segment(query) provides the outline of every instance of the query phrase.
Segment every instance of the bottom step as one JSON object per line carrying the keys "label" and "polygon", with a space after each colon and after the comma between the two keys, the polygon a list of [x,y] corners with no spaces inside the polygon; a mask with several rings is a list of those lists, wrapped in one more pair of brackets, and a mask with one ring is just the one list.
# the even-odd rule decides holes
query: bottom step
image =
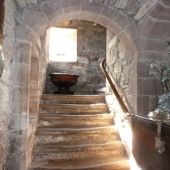
{"label": "bottom step", "polygon": [[122,160],[120,160],[112,162],[109,162],[105,164],[103,162],[103,164],[101,163],[97,165],[93,166],[88,165],[88,161],[86,164],[86,166],[72,166],[72,167],[70,166],[68,167],[64,166],[66,167],[58,166],[50,166],[46,165],[42,166],[43,165],[38,166],[38,165],[35,166],[31,169],[29,170],[130,170],[130,162],[126,159]]}

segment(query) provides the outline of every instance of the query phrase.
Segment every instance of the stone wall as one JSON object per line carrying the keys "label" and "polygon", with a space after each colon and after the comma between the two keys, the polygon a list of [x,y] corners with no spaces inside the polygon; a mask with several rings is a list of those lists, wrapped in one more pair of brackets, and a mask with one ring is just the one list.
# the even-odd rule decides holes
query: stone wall
{"label": "stone wall", "polygon": [[[5,60],[5,66],[2,77],[0,80],[0,145],[0,170],[8,169],[9,170],[25,170],[29,166],[31,159],[31,151],[33,146],[34,138],[34,134],[36,126],[36,121],[39,101],[44,87],[45,76],[46,74],[47,61],[45,53],[46,37],[45,33],[38,36],[37,35],[35,40],[31,42],[18,38],[17,33],[16,22],[19,22],[19,8],[14,2],[16,1],[5,0],[5,18],[4,33],[3,52]],[[20,31],[19,34],[23,34]]]}
{"label": "stone wall", "polygon": [[30,82],[30,87],[29,106],[29,112],[30,116],[34,117],[34,116],[36,117],[38,112],[38,108],[40,100],[41,95],[44,89],[44,85],[46,77],[45,78],[46,72],[46,70],[48,61],[46,53],[46,32],[39,37],[33,45],[32,47],[31,62]]}
{"label": "stone wall", "polygon": [[[29,155],[26,154],[28,137],[34,130],[31,129],[32,122],[29,125],[29,110],[29,106],[30,70],[36,70],[36,64],[33,66],[30,65],[39,61],[36,57],[31,60],[31,51],[35,42],[42,32],[44,33],[48,27],[55,26],[60,22],[66,20],[72,20],[76,19],[92,21],[104,26],[112,32],[118,37],[125,48],[125,56],[133,57],[131,64],[131,71],[133,76],[129,80],[129,94],[132,94],[131,98],[133,99],[131,103],[134,108],[136,114],[143,115],[147,114],[149,110],[154,110],[156,101],[155,96],[155,80],[148,76],[149,66],[153,60],[160,63],[164,62],[170,62],[166,50],[165,35],[170,37],[170,19],[169,15],[170,5],[169,0],[155,1],[157,0],[128,0],[130,1],[116,0],[112,1],[94,0],[68,0],[37,0],[33,1],[27,0],[5,0],[6,7],[5,22],[5,38],[3,48],[5,59],[5,67],[0,84],[0,108],[1,112],[0,123],[0,133],[1,137],[0,146],[0,165],[2,168],[6,155],[5,148],[9,143],[9,151],[7,165],[7,169],[12,170],[25,170],[27,166],[27,162]],[[158,94],[162,94],[161,87],[158,79],[157,83]],[[8,141],[7,134],[8,118],[10,118],[10,124],[8,128]],[[90,70],[86,69],[91,73],[93,70],[93,65]],[[16,7],[14,2],[18,3],[20,7]],[[83,62],[87,61],[85,55]],[[90,62],[86,66],[92,63],[90,58]],[[77,71],[79,68],[75,65]],[[15,20],[17,23],[15,27]]]}
{"label": "stone wall", "polygon": [[[13,129],[12,130],[10,125],[8,128],[9,122],[9,121],[12,122],[11,116],[12,114],[10,110],[10,101],[11,97],[10,88],[11,77],[10,76],[10,72],[12,60],[14,53],[14,47],[15,35],[14,37],[15,20],[16,6],[14,2],[14,1],[9,0],[5,0],[5,14],[4,33],[4,39],[3,43],[2,50],[5,60],[5,65],[2,76],[0,79],[0,170],[4,170],[6,161],[5,161],[9,149],[9,152],[14,153],[17,149],[17,147],[15,141],[13,141],[13,147],[8,148],[9,144],[9,137],[8,139],[9,134],[14,133],[15,133]],[[9,128],[9,132],[8,134],[8,130]]]}
{"label": "stone wall", "polygon": [[[136,103],[136,93],[135,88],[136,84],[134,83],[136,79],[134,72],[136,67],[134,63],[135,59],[135,56],[131,55],[129,50],[120,40],[120,39],[111,32],[108,29],[107,32],[107,68],[110,74],[124,93],[127,99],[130,104],[133,113],[135,113],[136,109],[134,103]],[[108,93],[113,93],[108,84]]]}
{"label": "stone wall", "polygon": [[170,10],[170,4],[168,0],[163,0],[155,5],[150,12],[146,16],[142,18],[138,24],[140,37],[138,41],[139,42],[136,42],[138,48],[137,71],[137,76],[138,74],[137,81],[138,86],[137,91],[138,95],[137,102],[138,114],[143,116],[144,115],[148,114],[149,111],[153,111],[157,107],[158,97],[157,99],[158,96],[163,94],[163,90],[160,82],[160,78],[158,76],[157,78],[149,76],[149,72],[150,64],[154,61],[155,64],[170,65],[170,55],[168,55],[168,52],[167,45],[165,37],[169,37],[170,39],[170,28],[169,30],[170,24],[169,22],[170,20],[169,14]]}
{"label": "stone wall", "polygon": [[73,20],[71,21],[70,21],[68,25],[63,27],[73,28],[77,29],[77,48],[78,58],[77,62],[71,63],[54,62],[50,62],[48,66],[47,78],[46,89],[46,93],[52,93],[56,91],[56,87],[52,84],[49,77],[48,76],[49,73],[54,72],[66,72],[76,74],[80,76],[78,80],[78,83],[73,87],[76,94],[92,94],[99,93],[101,88],[105,87],[105,79],[100,69],[99,65],[103,58],[105,58],[106,54],[106,29],[103,27],[99,25],[94,25],[93,23],[88,21]]}
{"label": "stone wall", "polygon": [[45,79],[46,71],[48,60],[46,57],[46,32],[39,37],[37,39],[33,44],[32,46],[31,53],[31,59],[30,78],[29,97],[29,124],[27,132],[26,145],[27,146],[26,151],[26,159],[27,157],[26,165],[28,168],[31,164],[32,158],[32,150],[34,145],[35,133],[37,123],[38,113],[38,109],[41,97],[44,87],[45,83]]}

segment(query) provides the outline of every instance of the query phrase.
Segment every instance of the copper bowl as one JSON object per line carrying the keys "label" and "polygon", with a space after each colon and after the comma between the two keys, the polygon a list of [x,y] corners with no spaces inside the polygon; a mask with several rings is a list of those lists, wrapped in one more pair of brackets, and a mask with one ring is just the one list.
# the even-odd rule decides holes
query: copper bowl
{"label": "copper bowl", "polygon": [[59,93],[63,94],[61,93],[68,94],[66,93],[70,94],[74,92],[72,92],[68,89],[76,84],[79,77],[78,75],[65,73],[55,73],[57,72],[49,74],[51,78],[52,83],[58,87],[60,89],[56,92],[54,93]]}

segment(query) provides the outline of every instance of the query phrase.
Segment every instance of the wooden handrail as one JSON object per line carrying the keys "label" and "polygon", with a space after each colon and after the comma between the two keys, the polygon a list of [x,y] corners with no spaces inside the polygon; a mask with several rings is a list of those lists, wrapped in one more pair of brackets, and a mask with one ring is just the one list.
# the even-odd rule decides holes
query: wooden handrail
{"label": "wooden handrail", "polygon": [[126,98],[126,97],[123,92],[120,88],[116,82],[113,77],[111,77],[106,69],[107,64],[106,63],[106,59],[104,59],[100,64],[100,66],[104,74],[110,85],[110,86],[112,89],[121,107],[124,112],[130,114],[132,113],[130,107],[130,106]]}

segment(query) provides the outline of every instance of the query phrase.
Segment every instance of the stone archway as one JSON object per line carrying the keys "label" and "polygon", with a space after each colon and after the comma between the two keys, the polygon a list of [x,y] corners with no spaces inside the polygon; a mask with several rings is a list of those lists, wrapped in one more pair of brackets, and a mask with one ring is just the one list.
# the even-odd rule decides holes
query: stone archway
{"label": "stone archway", "polygon": [[[81,3],[69,5],[67,3],[66,7],[60,5],[60,3],[52,1],[50,4],[48,1],[48,6],[44,3],[40,4],[39,8],[35,7],[30,8],[26,8],[22,13],[20,17],[19,23],[16,28],[16,38],[18,42],[26,43],[31,43],[35,41],[40,35],[42,33],[49,27],[61,22],[65,20],[70,20],[75,19],[86,20],[96,22],[101,25],[105,27],[115,34],[123,42],[124,46],[128,47],[130,52],[132,56],[136,55],[136,48],[133,42],[135,42],[138,38],[138,29],[136,24],[134,20],[126,15],[121,11],[116,12],[116,11],[107,8],[105,9],[101,6],[94,6],[86,4],[84,7]],[[21,56],[25,58],[30,58],[30,56],[23,55],[25,56]],[[116,13],[115,17],[113,18],[113,13]],[[29,61],[28,61],[27,65],[30,64]],[[52,8],[51,12],[49,10]]]}
{"label": "stone archway", "polygon": [[[12,59],[14,60],[13,65],[11,69],[11,73],[15,72],[14,76],[13,85],[11,88],[12,95],[13,97],[11,102],[13,106],[11,111],[15,117],[17,114],[16,125],[19,122],[20,125],[17,130],[19,134],[18,135],[18,139],[20,143],[18,147],[17,156],[13,155],[12,160],[10,157],[10,152],[9,155],[8,164],[13,164],[13,166],[19,169],[24,170],[28,167],[31,156],[30,155],[32,147],[33,137],[32,133],[34,132],[32,122],[29,123],[29,112],[30,88],[30,74],[33,75],[30,70],[34,71],[34,69],[31,69],[31,60],[32,46],[36,41],[39,36],[46,31],[48,27],[53,26],[61,21],[75,19],[86,20],[94,22],[104,26],[116,35],[128,49],[129,55],[136,57],[137,53],[134,43],[138,38],[138,31],[137,26],[135,20],[128,16],[124,13],[122,11],[118,11],[112,8],[105,8],[101,5],[95,5],[84,3],[80,1],[76,1],[76,4],[69,3],[61,4],[57,1],[53,1],[46,3],[45,1],[36,6],[24,8],[18,18],[18,23],[16,27],[16,56]],[[133,95],[134,101],[136,98],[136,88]],[[136,64],[136,60],[134,60],[134,67],[135,69]],[[136,75],[136,68],[133,73]],[[36,83],[40,83],[40,80],[37,80]],[[132,79],[136,83],[136,78]]]}

